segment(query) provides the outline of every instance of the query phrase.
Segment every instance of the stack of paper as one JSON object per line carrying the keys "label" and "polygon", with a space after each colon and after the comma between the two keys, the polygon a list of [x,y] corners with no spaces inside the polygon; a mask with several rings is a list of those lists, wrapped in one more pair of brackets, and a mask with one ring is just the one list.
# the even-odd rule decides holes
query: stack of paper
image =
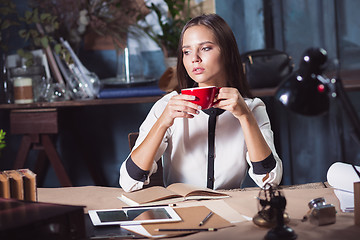
{"label": "stack of paper", "polygon": [[360,166],[352,166],[351,164],[336,162],[328,168],[327,176],[327,180],[330,185],[334,188],[334,192],[340,202],[340,206],[341,210],[345,212],[354,210],[354,182],[359,182],[360,178],[354,168],[355,167],[360,173]]}

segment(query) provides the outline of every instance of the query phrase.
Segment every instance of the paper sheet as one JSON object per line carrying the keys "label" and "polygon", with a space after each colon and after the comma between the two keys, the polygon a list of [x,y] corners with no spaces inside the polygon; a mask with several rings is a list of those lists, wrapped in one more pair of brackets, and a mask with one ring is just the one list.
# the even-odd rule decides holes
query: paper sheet
{"label": "paper sheet", "polygon": [[[340,206],[341,210],[345,212],[349,211],[353,211],[354,207],[354,187],[353,189],[354,182],[359,182],[360,178],[355,171],[352,165],[345,163],[337,162],[332,164],[328,170],[327,175],[327,180],[330,185],[334,188],[334,192],[340,202]],[[360,166],[355,166],[358,171],[360,171]]]}
{"label": "paper sheet", "polygon": [[353,212],[354,210],[354,194],[349,192],[343,191],[338,189],[334,189],[334,192],[338,199],[339,199],[340,203],[340,207],[343,212]]}
{"label": "paper sheet", "polygon": [[158,235],[153,235],[148,232],[142,225],[130,225],[126,226],[120,226],[125,229],[149,238],[163,238],[167,236],[167,235],[160,234]]}
{"label": "paper sheet", "polygon": [[[327,175],[327,180],[330,185],[334,188],[343,190],[345,191],[354,192],[353,187],[353,183],[356,182],[360,181],[359,177],[353,168],[351,164],[337,162],[333,164],[332,164],[328,170]],[[356,168],[360,173],[360,166],[356,166]]]}
{"label": "paper sheet", "polygon": [[198,201],[184,202],[180,204],[177,204],[183,207],[190,206],[204,206],[208,208],[223,218],[232,223],[237,223],[247,221],[252,221],[252,218],[241,214],[235,210],[228,204],[223,200],[207,200],[203,201]]}

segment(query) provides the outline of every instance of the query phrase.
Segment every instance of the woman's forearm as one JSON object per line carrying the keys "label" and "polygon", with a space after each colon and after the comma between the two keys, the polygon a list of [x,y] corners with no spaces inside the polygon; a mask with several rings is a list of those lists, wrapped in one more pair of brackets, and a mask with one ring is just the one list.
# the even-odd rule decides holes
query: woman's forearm
{"label": "woman's forearm", "polygon": [[162,125],[160,117],[153,126],[146,137],[145,138],[143,142],[132,152],[131,157],[134,162],[137,166],[143,170],[147,171],[151,169],[153,162],[154,158],[163,138],[166,132],[167,128],[167,127]]}
{"label": "woman's forearm", "polygon": [[242,127],[250,159],[252,162],[256,162],[264,160],[264,159],[270,155],[271,151],[271,150],[263,136],[257,123],[255,118],[251,112],[243,116],[239,120]]}

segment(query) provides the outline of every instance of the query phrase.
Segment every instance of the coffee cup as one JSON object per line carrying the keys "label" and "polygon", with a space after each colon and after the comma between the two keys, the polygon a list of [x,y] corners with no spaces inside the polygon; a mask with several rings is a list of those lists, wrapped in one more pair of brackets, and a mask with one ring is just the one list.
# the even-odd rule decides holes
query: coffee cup
{"label": "coffee cup", "polygon": [[212,107],[217,102],[213,102],[218,94],[220,89],[219,87],[212,86],[209,86],[205,87],[201,87],[182,89],[181,92],[183,94],[195,96],[195,100],[189,101],[199,105],[203,109],[207,109]]}

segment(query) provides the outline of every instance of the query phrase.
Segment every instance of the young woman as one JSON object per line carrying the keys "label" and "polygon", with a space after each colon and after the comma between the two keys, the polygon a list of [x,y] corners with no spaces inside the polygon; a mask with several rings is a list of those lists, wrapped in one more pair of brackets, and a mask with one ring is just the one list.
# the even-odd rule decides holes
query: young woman
{"label": "young woman", "polygon": [[151,176],[157,169],[156,161],[162,156],[165,186],[178,182],[216,189],[227,189],[240,188],[247,172],[260,188],[267,183],[279,184],[282,177],[282,163],[275,150],[272,131],[264,103],[258,98],[252,98],[243,71],[240,56],[235,38],[230,28],[222,18],[215,14],[197,16],[189,21],[183,29],[179,43],[177,73],[180,88],[214,86],[221,87],[217,98],[217,102],[212,109],[201,110],[199,106],[189,101],[195,98],[189,95],[182,95],[175,91],[168,94],[155,103],[144,122],[140,127],[139,136],[129,157],[125,160],[120,169],[120,185],[126,191],[138,190],[151,181]]}

